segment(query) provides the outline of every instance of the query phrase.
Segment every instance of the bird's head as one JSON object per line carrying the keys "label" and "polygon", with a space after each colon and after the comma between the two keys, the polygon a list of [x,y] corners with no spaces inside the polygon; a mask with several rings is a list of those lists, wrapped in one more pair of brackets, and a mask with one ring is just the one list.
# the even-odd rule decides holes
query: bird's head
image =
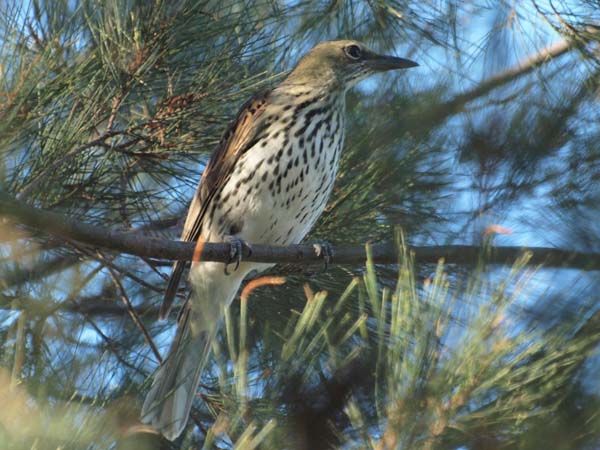
{"label": "bird's head", "polygon": [[410,60],[402,58],[377,54],[362,43],[354,40],[339,40],[320,43],[308,52],[300,61],[287,78],[291,82],[305,84],[321,85],[325,86],[334,84],[345,90],[353,86],[361,80],[369,76],[380,72],[399,69],[404,69],[418,66],[418,64]]}

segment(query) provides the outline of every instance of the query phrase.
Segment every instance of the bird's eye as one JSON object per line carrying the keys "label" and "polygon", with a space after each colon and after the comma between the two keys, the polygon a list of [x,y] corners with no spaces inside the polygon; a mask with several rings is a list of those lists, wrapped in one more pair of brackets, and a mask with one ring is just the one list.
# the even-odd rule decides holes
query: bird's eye
{"label": "bird's eye", "polygon": [[350,45],[344,48],[345,52],[348,57],[353,60],[359,60],[362,56],[362,52],[359,46],[357,45]]}

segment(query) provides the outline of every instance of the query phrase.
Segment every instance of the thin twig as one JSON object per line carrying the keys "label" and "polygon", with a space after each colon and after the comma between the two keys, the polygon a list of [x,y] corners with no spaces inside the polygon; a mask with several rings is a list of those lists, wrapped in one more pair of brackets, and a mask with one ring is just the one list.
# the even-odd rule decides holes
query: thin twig
{"label": "thin twig", "polygon": [[91,318],[88,314],[83,314],[85,319],[108,346],[111,351],[118,360],[125,366],[138,372],[143,373],[139,368],[125,360],[119,353],[116,345],[114,340],[105,334]]}
{"label": "thin twig", "polygon": [[[136,312],[122,284],[112,268],[107,265],[107,268],[114,283],[120,292],[122,300],[132,320],[142,333],[146,342],[150,347],[158,361],[162,363],[162,358],[148,331],[146,329],[143,323]],[[99,257],[103,260],[106,258],[100,253],[98,253]]]}
{"label": "thin twig", "polygon": [[100,259],[93,253],[89,251],[84,248],[78,247],[80,251],[81,251],[88,255],[92,258],[103,263],[107,267],[109,267],[115,271],[128,278],[140,285],[148,289],[161,294],[163,293],[163,290],[135,275],[129,271],[121,267],[110,261],[105,257]]}
{"label": "thin twig", "polygon": [[109,144],[106,144],[105,140],[120,133],[118,132],[108,132],[93,140],[73,149],[60,158],[56,160],[46,168],[31,181],[17,196],[18,199],[26,199],[31,193],[48,175],[53,174],[59,167],[85,150],[96,146],[109,147]]}

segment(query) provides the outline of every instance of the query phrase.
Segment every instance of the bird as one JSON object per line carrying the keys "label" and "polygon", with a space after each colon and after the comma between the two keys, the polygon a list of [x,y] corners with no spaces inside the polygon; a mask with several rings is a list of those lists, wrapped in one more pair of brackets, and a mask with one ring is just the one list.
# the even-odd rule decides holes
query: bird
{"label": "bird", "polygon": [[[360,81],[376,73],[419,66],[409,59],[378,54],[361,42],[354,40],[338,40],[319,43],[302,57],[292,71],[274,88],[257,93],[244,104],[211,155],[189,207],[181,236],[181,241],[212,242],[230,242],[233,257],[239,258],[241,244],[289,245],[299,243],[306,235],[324,210],[334,184],[345,136],[346,109],[345,104],[346,92]],[[176,333],[167,356],[157,370],[141,411],[141,421],[150,425],[169,440],[175,440],[185,428],[200,379],[210,353],[210,348],[224,315],[224,310],[230,305],[245,277],[252,271],[263,271],[273,264],[244,262],[238,260],[234,270],[228,270],[224,263],[193,261],[189,271],[191,292],[179,315]],[[161,319],[167,317],[187,263],[178,260],[174,265],[160,312]]]}

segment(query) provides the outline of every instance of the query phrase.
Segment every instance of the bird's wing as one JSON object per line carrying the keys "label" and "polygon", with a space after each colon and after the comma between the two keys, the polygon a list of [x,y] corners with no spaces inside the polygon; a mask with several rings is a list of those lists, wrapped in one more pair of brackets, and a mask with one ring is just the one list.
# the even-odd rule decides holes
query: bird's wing
{"label": "bird's wing", "polygon": [[[242,106],[236,118],[224,134],[214,151],[205,169],[197,190],[191,202],[180,239],[184,241],[194,241],[199,238],[204,216],[212,198],[229,176],[239,157],[254,145],[259,137],[263,122],[259,119],[266,108],[270,91],[264,91],[255,95]],[[184,270],[187,263],[183,261],[176,261],[173,266],[172,274],[168,284],[159,314],[160,319],[165,319],[171,308]]]}

